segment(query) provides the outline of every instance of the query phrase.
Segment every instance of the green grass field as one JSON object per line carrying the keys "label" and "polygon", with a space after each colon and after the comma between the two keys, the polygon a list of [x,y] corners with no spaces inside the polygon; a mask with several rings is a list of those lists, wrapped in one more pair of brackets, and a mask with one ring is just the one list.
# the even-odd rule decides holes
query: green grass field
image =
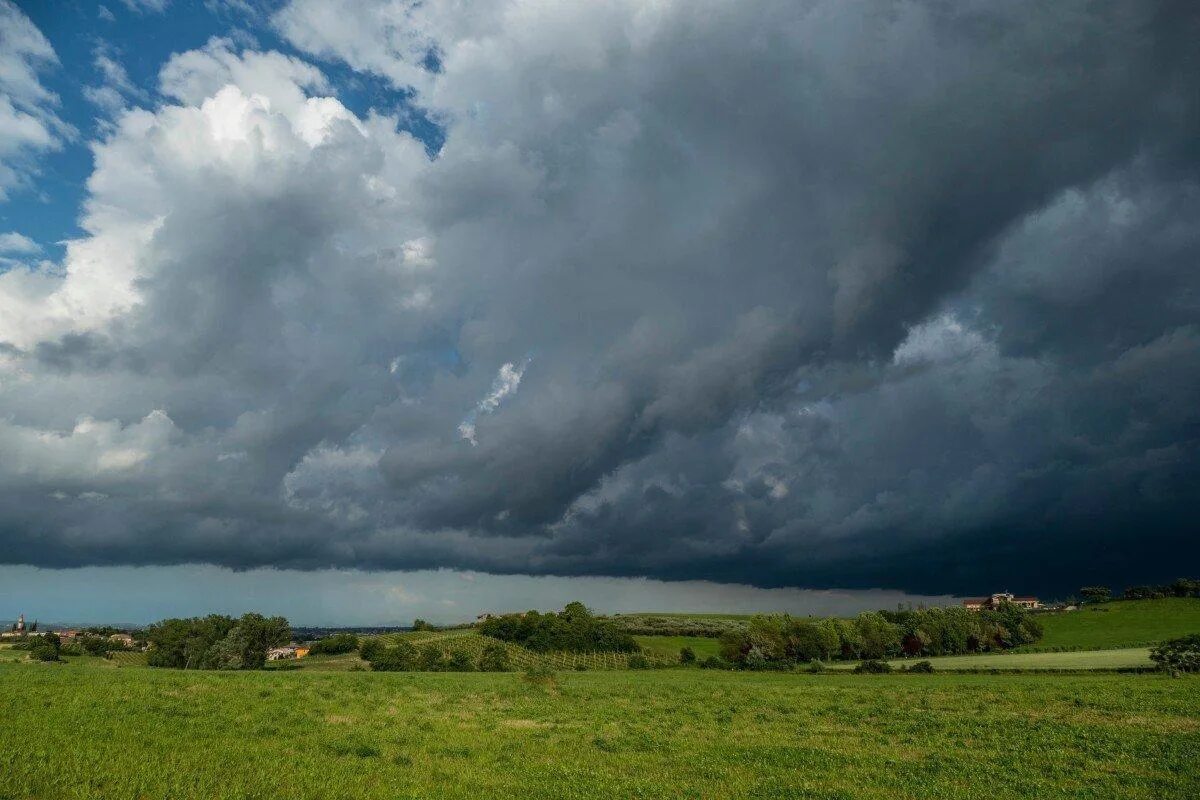
{"label": "green grass field", "polygon": [[1167,598],[1153,600],[1119,601],[1084,607],[1077,611],[1041,615],[1037,617],[1044,627],[1044,636],[1032,649],[1063,647],[1095,649],[1143,646],[1160,641],[1200,632],[1200,598]]}
{"label": "green grass field", "polygon": [[635,635],[634,638],[645,654],[660,658],[665,661],[678,661],[680,649],[686,646],[691,647],[699,660],[718,654],[718,639],[710,637],[684,636],[651,636]]}
{"label": "green grass field", "polygon": [[531,684],[512,674],[319,673],[315,672],[207,673],[0,662],[0,798],[170,798],[174,800],[288,798],[660,798],[1186,798],[1200,796],[1200,680],[1149,675],[935,675],[875,676],[732,673],[691,670],[561,673],[549,687]]}
{"label": "green grass field", "polygon": [[[1104,650],[1034,653],[1005,652],[968,655],[905,659],[895,659],[888,662],[897,668],[908,666],[920,660],[927,660],[938,670],[1005,669],[1038,670],[1107,670],[1131,668],[1154,668],[1154,663],[1149,659],[1149,648],[1125,648]],[[829,669],[852,669],[860,662],[833,662],[825,666]]]}

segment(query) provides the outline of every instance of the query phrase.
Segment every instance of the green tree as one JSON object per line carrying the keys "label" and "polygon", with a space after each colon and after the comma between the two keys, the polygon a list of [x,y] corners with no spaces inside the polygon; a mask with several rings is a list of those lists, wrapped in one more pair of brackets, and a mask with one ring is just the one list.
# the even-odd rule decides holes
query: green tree
{"label": "green tree", "polygon": [[35,638],[30,647],[30,656],[35,660],[46,662],[60,661],[61,642],[59,637],[54,632],[49,632]]}
{"label": "green tree", "polygon": [[836,628],[822,621],[816,622],[801,620],[789,620],[786,630],[787,641],[785,649],[788,661],[808,662],[815,660],[828,660],[838,652],[840,644]]}
{"label": "green tree", "polygon": [[1152,649],[1150,656],[1162,669],[1173,672],[1200,672],[1200,634],[1192,634],[1187,636],[1163,642]]}
{"label": "green tree", "polygon": [[165,619],[147,628],[146,634],[150,647],[147,657],[148,664],[153,667],[167,667],[183,669],[193,669],[208,668],[209,650],[235,627],[236,621],[231,617],[220,615],[209,615],[205,617]]}
{"label": "green tree", "polygon": [[237,625],[228,635],[233,638],[238,646],[242,661],[241,669],[261,669],[265,663],[268,650],[285,645],[291,640],[292,634],[287,620],[281,616],[269,617],[256,613],[247,613],[240,618]]}
{"label": "green tree", "polygon": [[855,617],[855,625],[861,641],[860,654],[866,659],[880,659],[900,654],[902,631],[900,625],[889,622],[880,612],[864,612]]}
{"label": "green tree", "polygon": [[696,661],[696,655],[693,649],[689,646],[685,646],[680,649],[679,656],[679,660],[681,664],[686,665],[694,664]]}
{"label": "green tree", "polygon": [[741,665],[745,663],[752,646],[748,630],[728,630],[719,637],[718,644],[720,659],[730,664]]}
{"label": "green tree", "polygon": [[248,646],[245,636],[240,627],[234,627],[227,636],[214,644],[205,654],[204,663],[205,668],[221,670],[239,670],[247,668],[245,657]]}
{"label": "green tree", "polygon": [[1089,586],[1080,588],[1080,594],[1083,598],[1085,602],[1096,603],[1106,602],[1111,599],[1112,594],[1110,588],[1105,586]]}

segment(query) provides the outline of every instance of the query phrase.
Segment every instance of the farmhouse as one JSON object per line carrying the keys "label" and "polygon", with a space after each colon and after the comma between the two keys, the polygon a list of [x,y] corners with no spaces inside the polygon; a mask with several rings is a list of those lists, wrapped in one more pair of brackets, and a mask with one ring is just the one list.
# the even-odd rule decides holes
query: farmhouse
{"label": "farmhouse", "polygon": [[292,644],[282,647],[273,648],[267,651],[267,660],[272,661],[305,658],[309,652],[309,648],[305,647],[301,647],[295,644]]}
{"label": "farmhouse", "polygon": [[981,598],[968,598],[963,600],[964,607],[972,611],[992,610],[997,608],[1004,602],[1009,602],[1030,609],[1036,609],[1042,607],[1038,597],[1026,596],[1015,596],[1008,592],[1000,592]]}

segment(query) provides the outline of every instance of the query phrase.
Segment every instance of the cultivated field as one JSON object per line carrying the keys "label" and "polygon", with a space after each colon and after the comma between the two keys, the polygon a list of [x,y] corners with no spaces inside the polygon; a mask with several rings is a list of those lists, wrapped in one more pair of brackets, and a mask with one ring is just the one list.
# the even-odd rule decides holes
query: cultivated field
{"label": "cultivated field", "polygon": [[1200,796],[1200,680],[1156,675],[926,675],[874,676],[737,673],[692,670],[562,673],[549,685],[532,684],[515,674],[259,672],[212,673],[0,662],[0,797],[11,798],[349,798],[624,798],[628,797],[759,798],[1186,798]]}

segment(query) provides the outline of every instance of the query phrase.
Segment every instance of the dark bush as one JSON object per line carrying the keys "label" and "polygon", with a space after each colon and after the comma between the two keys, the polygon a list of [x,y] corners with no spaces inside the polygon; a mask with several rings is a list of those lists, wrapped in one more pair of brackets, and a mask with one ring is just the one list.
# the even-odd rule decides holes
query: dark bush
{"label": "dark bush", "polygon": [[679,656],[679,660],[681,664],[686,665],[694,664],[697,661],[695,651],[690,647],[686,646],[680,649]]}
{"label": "dark bush", "polygon": [[479,670],[487,672],[500,672],[509,671],[510,667],[509,655],[505,647],[498,643],[490,643],[484,647],[479,660]]}
{"label": "dark bush", "polygon": [[647,658],[642,653],[633,653],[628,660],[628,667],[631,669],[650,669],[650,664]]}
{"label": "dark bush", "polygon": [[354,633],[343,633],[317,640],[309,645],[309,655],[334,655],[352,652],[359,648],[359,639]]}
{"label": "dark bush", "polygon": [[446,671],[449,665],[441,648],[434,644],[427,644],[418,649],[416,662],[418,670],[431,672]]}
{"label": "dark bush", "polygon": [[453,672],[472,672],[476,670],[476,666],[474,661],[469,653],[463,650],[452,650],[445,662],[445,670]]}
{"label": "dark bush", "polygon": [[905,671],[912,673],[934,673],[934,667],[930,661],[924,660],[915,663],[905,669]]}
{"label": "dark bush", "polygon": [[709,656],[700,662],[700,667],[703,669],[715,669],[726,670],[731,669],[731,664],[718,656]]}
{"label": "dark bush", "polygon": [[373,671],[413,671],[419,669],[417,653],[414,647],[406,641],[400,641],[395,646],[389,647],[384,646],[376,640],[370,640],[376,642],[375,646],[368,648],[364,647],[363,658],[369,662]]}
{"label": "dark bush", "polygon": [[360,657],[364,660],[370,662],[375,660],[385,649],[384,645],[378,638],[366,638],[360,641],[359,649]]}
{"label": "dark bush", "polygon": [[1189,672],[1200,672],[1200,634],[1192,634],[1187,636],[1163,642],[1152,649],[1150,658],[1158,664],[1161,669],[1176,673]]}
{"label": "dark bush", "polygon": [[854,668],[853,672],[857,674],[881,674],[890,673],[894,670],[888,662],[877,660],[865,660]]}

